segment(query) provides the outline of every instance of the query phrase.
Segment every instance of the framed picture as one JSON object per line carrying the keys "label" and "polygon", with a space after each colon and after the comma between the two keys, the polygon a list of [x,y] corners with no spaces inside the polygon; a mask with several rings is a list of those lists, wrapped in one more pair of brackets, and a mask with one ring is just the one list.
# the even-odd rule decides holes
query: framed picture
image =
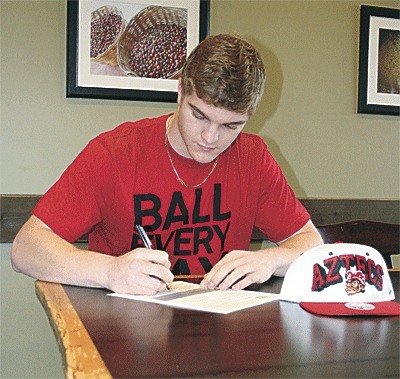
{"label": "framed picture", "polygon": [[171,102],[175,102],[177,98],[178,77],[187,56],[199,42],[209,34],[209,0],[67,0],[67,98],[85,98]]}
{"label": "framed picture", "polygon": [[400,10],[398,9],[377,7],[362,5],[360,12],[359,68],[358,107],[358,113],[382,114],[387,115],[399,115],[400,106]]}

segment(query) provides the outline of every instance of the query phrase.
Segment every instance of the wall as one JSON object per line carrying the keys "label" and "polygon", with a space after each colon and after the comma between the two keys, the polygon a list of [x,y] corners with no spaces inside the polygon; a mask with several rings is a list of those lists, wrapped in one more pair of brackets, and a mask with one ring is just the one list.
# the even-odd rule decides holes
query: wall
{"label": "wall", "polygon": [[[246,126],[247,131],[259,133],[266,140],[298,195],[305,197],[384,198],[399,198],[399,119],[392,116],[356,114],[359,10],[360,3],[395,7],[398,1],[247,1],[211,0],[211,34],[232,31],[242,34],[257,45],[265,59],[268,77],[265,94],[259,111]],[[69,99],[65,98],[66,22],[66,2],[61,0],[37,1],[13,1],[1,0],[1,194],[42,194],[58,177],[62,171],[91,138],[123,121],[162,114],[173,110],[175,104],[83,99]]]}

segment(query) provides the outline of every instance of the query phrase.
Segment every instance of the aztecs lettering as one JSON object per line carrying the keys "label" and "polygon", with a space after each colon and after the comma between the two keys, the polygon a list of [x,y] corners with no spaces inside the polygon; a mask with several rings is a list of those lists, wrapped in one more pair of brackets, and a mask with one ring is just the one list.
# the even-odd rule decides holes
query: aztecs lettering
{"label": "aztecs lettering", "polygon": [[[346,254],[347,255],[333,256],[324,260],[322,266],[318,264],[314,264],[313,269],[313,276],[312,291],[321,291],[330,286],[340,283],[342,283],[345,279],[347,288],[346,292],[350,295],[359,292],[363,292],[366,284],[374,286],[378,291],[382,291],[383,287],[383,277],[384,271],[381,265],[377,264],[372,260],[360,255]],[[351,284],[358,289],[356,290],[350,290],[350,284]],[[340,274],[344,271],[345,275]],[[361,285],[356,286],[357,282]]]}
{"label": "aztecs lettering", "polygon": [[[221,209],[221,184],[215,184],[212,200],[203,199],[203,189],[197,188],[194,192],[194,201],[188,202],[179,191],[173,193],[166,212],[161,212],[161,205],[165,210],[165,204],[162,204],[160,197],[154,194],[140,194],[134,195],[134,214],[135,224],[140,224],[145,228],[154,247],[160,250],[173,251],[175,256],[179,256],[178,262],[180,267],[179,273],[190,274],[190,270],[186,260],[185,256],[195,256],[202,252],[210,254],[217,252],[224,253],[226,239],[230,225],[231,211]],[[133,231],[131,249],[144,245],[137,234]],[[197,258],[205,271],[211,270],[211,265],[203,253],[203,258]]]}

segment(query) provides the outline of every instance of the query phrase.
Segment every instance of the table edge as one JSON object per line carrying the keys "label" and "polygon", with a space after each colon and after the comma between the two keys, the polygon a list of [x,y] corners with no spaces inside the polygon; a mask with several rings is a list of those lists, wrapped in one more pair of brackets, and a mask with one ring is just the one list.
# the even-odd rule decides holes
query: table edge
{"label": "table edge", "polygon": [[35,283],[35,292],[44,309],[56,337],[59,350],[62,356],[62,362],[64,370],[64,374],[66,378],[112,378],[112,377],[101,356],[61,284],[41,281],[37,280]]}

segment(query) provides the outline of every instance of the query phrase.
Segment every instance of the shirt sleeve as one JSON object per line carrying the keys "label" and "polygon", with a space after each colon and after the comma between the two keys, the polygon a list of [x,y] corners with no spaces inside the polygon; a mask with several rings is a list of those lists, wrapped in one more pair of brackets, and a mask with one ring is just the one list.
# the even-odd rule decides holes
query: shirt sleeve
{"label": "shirt sleeve", "polygon": [[108,152],[97,139],[91,141],[69,166],[53,186],[44,195],[33,210],[33,214],[46,224],[58,235],[69,242],[74,242],[86,233],[90,232],[102,219],[107,198],[110,194],[113,172]]}
{"label": "shirt sleeve", "polygon": [[281,169],[267,148],[266,148],[263,154],[262,163],[262,167],[260,171],[261,181],[258,211],[255,224],[271,241],[278,242],[288,238],[297,232],[307,223],[310,218],[309,213],[297,198],[293,190],[288,183]]}

